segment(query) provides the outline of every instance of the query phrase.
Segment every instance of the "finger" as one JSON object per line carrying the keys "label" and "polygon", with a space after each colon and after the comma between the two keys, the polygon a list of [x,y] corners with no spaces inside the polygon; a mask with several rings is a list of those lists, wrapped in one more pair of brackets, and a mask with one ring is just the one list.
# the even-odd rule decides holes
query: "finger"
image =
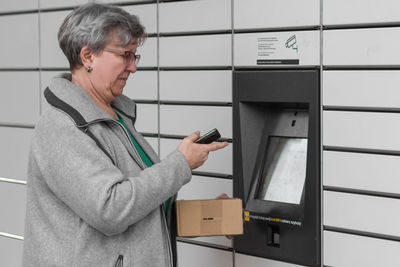
{"label": "finger", "polygon": [[189,140],[193,142],[197,140],[200,136],[200,132],[198,131],[195,132],[186,137],[185,139]]}
{"label": "finger", "polygon": [[207,150],[209,151],[213,151],[221,149],[227,146],[228,144],[228,142],[215,142],[217,143],[208,144],[207,146]]}

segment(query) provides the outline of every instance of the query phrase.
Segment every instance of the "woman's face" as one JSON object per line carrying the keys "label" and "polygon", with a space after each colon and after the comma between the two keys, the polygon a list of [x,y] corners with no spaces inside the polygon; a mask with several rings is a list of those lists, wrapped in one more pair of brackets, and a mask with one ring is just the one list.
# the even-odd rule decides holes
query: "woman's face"
{"label": "woman's face", "polygon": [[99,54],[94,56],[91,66],[93,70],[90,74],[93,86],[102,99],[109,103],[114,100],[115,97],[121,95],[128,79],[130,74],[136,72],[136,65],[135,60],[131,61],[130,58],[136,53],[137,47],[136,39],[132,39],[130,45],[123,47],[119,47],[112,42],[105,47]]}

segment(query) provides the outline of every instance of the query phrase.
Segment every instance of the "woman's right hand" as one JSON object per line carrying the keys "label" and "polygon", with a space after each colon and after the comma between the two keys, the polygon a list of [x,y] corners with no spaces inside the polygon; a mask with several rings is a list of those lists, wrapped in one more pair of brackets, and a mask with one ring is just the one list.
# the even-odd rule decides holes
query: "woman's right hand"
{"label": "woman's right hand", "polygon": [[211,151],[215,151],[223,148],[227,146],[229,142],[217,142],[209,144],[201,144],[193,143],[200,137],[200,133],[197,131],[185,138],[183,140],[179,145],[177,149],[184,155],[188,163],[191,170],[195,169],[199,167],[204,164],[208,157],[208,153]]}

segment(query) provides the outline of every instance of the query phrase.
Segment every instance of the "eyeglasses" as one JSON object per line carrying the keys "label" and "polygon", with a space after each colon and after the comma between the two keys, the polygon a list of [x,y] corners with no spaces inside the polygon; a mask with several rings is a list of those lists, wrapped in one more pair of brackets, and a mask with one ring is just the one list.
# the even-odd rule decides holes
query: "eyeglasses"
{"label": "eyeglasses", "polygon": [[124,60],[126,64],[130,64],[134,61],[137,66],[140,60],[140,55],[137,55],[131,51],[128,50],[122,51],[115,49],[107,48],[105,48],[102,50],[113,53],[119,56],[123,57]]}

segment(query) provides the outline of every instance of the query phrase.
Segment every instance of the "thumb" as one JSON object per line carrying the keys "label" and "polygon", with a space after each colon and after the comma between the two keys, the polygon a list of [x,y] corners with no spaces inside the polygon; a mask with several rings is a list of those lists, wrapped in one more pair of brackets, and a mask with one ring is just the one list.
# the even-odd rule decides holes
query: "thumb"
{"label": "thumb", "polygon": [[199,138],[200,134],[200,132],[198,131],[195,132],[186,137],[185,139],[189,140],[193,142],[195,141]]}
{"label": "thumb", "polygon": [[207,144],[208,148],[207,146],[208,151],[215,151],[223,148],[227,146],[228,144],[228,142],[224,141],[226,142],[217,142],[209,144]]}

